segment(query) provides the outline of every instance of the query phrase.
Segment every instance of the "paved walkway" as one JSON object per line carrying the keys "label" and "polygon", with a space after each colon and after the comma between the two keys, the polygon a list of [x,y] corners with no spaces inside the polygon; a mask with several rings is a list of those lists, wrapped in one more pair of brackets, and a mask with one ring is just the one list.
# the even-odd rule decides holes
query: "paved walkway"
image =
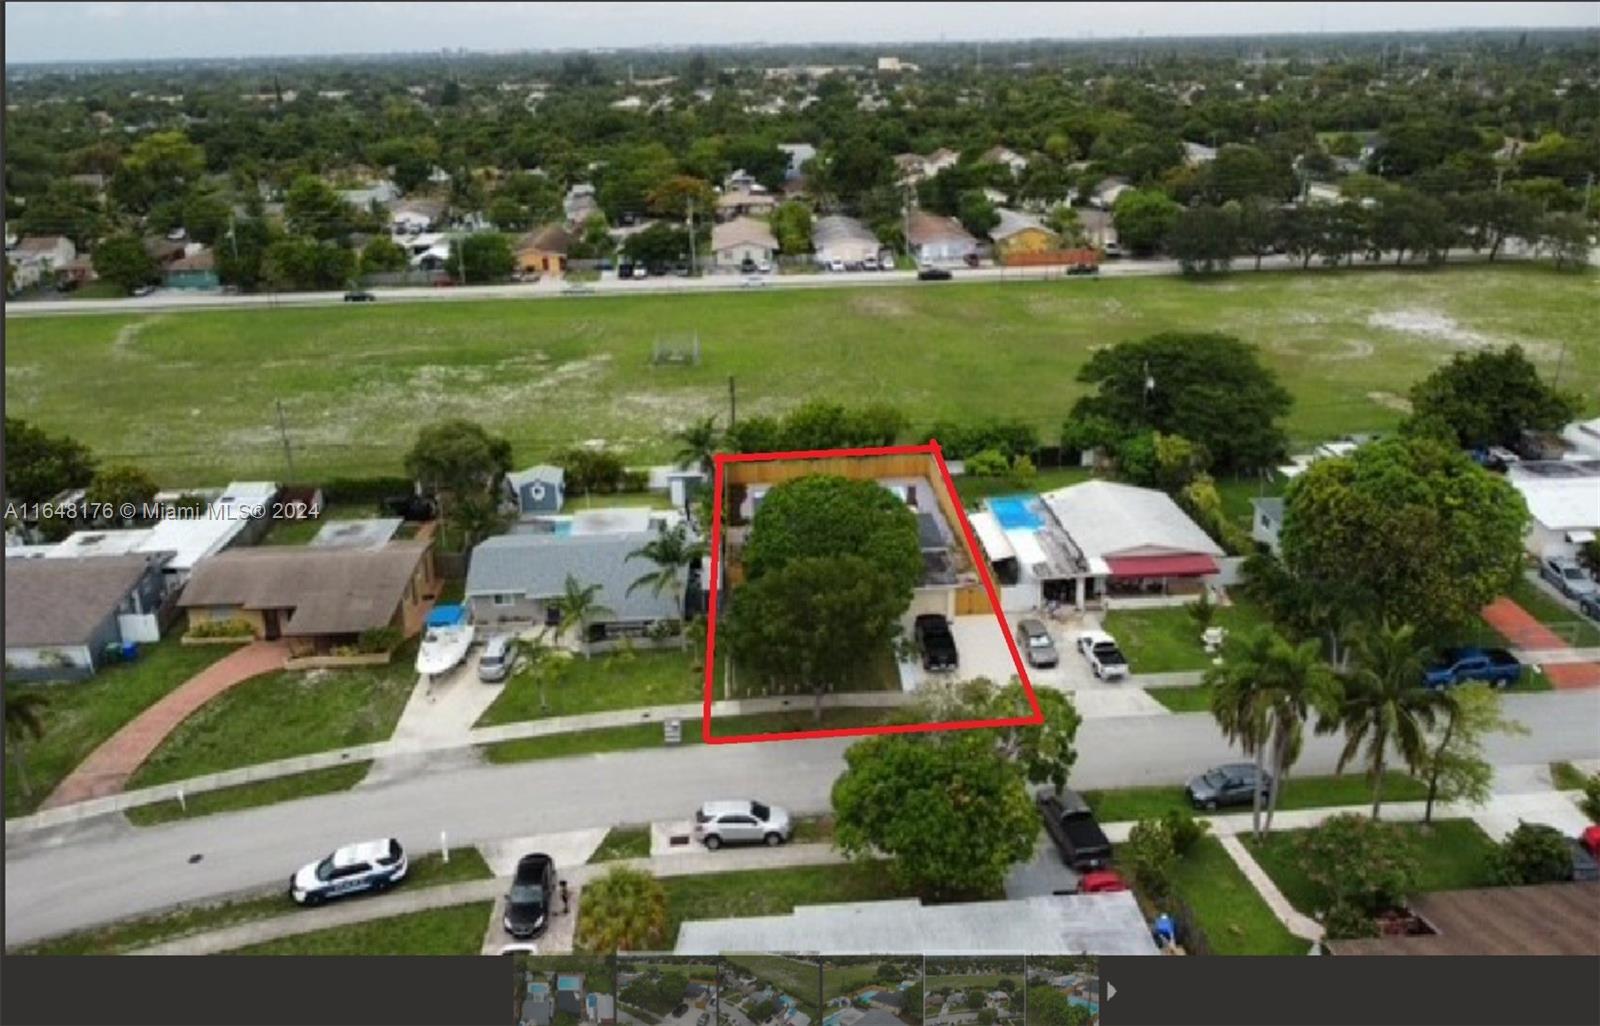
{"label": "paved walkway", "polygon": [[[1539,621],[1508,597],[1499,597],[1482,611],[1482,615],[1491,627],[1523,649],[1550,651],[1572,650],[1572,646],[1563,638]],[[1542,670],[1555,688],[1585,688],[1600,687],[1600,662],[1570,662],[1562,660],[1543,663]]]}
{"label": "paved walkway", "polygon": [[1246,878],[1257,891],[1274,914],[1293,935],[1312,942],[1320,941],[1325,933],[1322,925],[1296,910],[1262,867],[1258,864],[1237,835],[1230,834],[1219,837],[1223,848]]}
{"label": "paved walkway", "polygon": [[179,724],[212,699],[245,680],[282,668],[289,652],[286,643],[258,641],[246,645],[215,662],[156,702],[99,746],[63,780],[40,807],[46,811],[120,793],[130,777]]}
{"label": "paved walkway", "polygon": [[[491,879],[397,891],[313,909],[301,909],[281,916],[199,934],[137,950],[139,955],[208,955],[325,929],[471,903],[497,901],[508,885],[504,878]],[[621,860],[569,867],[560,873],[574,889],[618,866],[645,869],[659,878],[746,870],[841,864],[846,860],[828,844],[795,844],[776,849],[754,848],[680,854],[657,858]],[[540,953],[563,953],[541,942]],[[578,906],[574,901],[571,920],[575,923]]]}

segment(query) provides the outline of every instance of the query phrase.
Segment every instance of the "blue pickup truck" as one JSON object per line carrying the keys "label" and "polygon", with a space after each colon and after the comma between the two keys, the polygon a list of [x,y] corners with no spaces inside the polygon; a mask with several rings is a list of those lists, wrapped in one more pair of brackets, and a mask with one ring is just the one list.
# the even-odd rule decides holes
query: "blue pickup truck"
{"label": "blue pickup truck", "polygon": [[1522,674],[1523,666],[1508,650],[1496,648],[1454,648],[1444,650],[1438,659],[1425,670],[1424,683],[1429,688],[1449,687],[1471,681],[1483,681],[1498,689],[1517,683]]}

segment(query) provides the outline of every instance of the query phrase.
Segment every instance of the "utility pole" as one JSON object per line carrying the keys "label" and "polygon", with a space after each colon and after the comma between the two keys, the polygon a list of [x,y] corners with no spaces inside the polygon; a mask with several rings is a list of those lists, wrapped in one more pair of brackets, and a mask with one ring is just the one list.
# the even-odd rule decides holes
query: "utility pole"
{"label": "utility pole", "polygon": [[460,278],[460,283],[463,287],[467,285],[467,278],[464,263],[464,240],[458,238],[455,242],[458,267],[458,274]]}
{"label": "utility pole", "polygon": [[1595,175],[1592,171],[1587,175],[1584,193],[1583,207],[1582,210],[1585,217],[1587,216],[1590,208],[1590,198],[1595,179]]}
{"label": "utility pole", "polygon": [[238,258],[237,241],[235,227],[235,215],[230,210],[228,235],[230,240],[233,259],[237,262]]}
{"label": "utility pole", "polygon": [[690,278],[696,277],[697,272],[696,264],[697,264],[695,240],[694,205],[692,197],[687,199],[687,214],[689,233],[689,242],[691,263],[690,268]]}
{"label": "utility pole", "polygon": [[276,400],[275,403],[279,429],[286,463],[287,478],[291,483],[294,479],[294,471],[291,444],[287,432],[284,412],[281,400]]}
{"label": "utility pole", "polygon": [[734,427],[736,420],[736,405],[735,382],[734,378],[731,374],[728,378],[729,412],[729,419],[728,426],[730,430]]}

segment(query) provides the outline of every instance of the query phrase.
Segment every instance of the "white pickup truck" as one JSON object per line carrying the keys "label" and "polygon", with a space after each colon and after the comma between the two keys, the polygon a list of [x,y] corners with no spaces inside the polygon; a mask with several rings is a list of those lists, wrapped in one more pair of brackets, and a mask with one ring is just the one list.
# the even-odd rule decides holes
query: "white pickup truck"
{"label": "white pickup truck", "polygon": [[1088,631],[1077,635],[1076,647],[1087,662],[1096,677],[1105,680],[1124,680],[1129,674],[1128,663],[1113,638],[1108,634],[1098,631]]}

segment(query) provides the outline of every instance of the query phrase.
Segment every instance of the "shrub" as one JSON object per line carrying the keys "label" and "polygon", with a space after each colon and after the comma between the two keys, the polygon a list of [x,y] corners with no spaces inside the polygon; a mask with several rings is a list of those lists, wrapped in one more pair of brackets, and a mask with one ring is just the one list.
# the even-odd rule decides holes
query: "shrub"
{"label": "shrub", "polygon": [[240,638],[254,636],[254,626],[247,620],[240,618],[231,618],[223,620],[208,620],[192,626],[188,633],[194,638]]}
{"label": "shrub", "polygon": [[1195,819],[1187,810],[1175,809],[1167,812],[1163,820],[1164,825],[1169,834],[1175,854],[1180,858],[1187,856],[1194,846],[1210,830],[1210,822]]}
{"label": "shrub", "polygon": [[597,954],[619,951],[658,950],[667,940],[668,913],[666,893],[660,882],[644,871],[618,866],[585,887],[575,936],[576,948]]}
{"label": "shrub", "polygon": [[1500,845],[1495,857],[1495,878],[1504,885],[1529,885],[1565,881],[1571,879],[1573,868],[1572,853],[1567,840],[1560,831],[1547,825],[1522,822]]}
{"label": "shrub", "polygon": [[1377,936],[1379,931],[1374,917],[1359,906],[1349,902],[1338,902],[1323,916],[1323,923],[1326,939],[1334,940],[1351,939]]}
{"label": "shrub", "polygon": [[359,635],[357,648],[360,652],[369,654],[392,651],[401,641],[401,631],[397,628],[390,626],[366,630]]}
{"label": "shrub", "polygon": [[965,461],[965,473],[975,477],[999,477],[1007,474],[1011,467],[1003,453],[996,449],[986,449],[967,457]]}
{"label": "shrub", "polygon": [[1580,800],[1580,807],[1586,816],[1595,823],[1600,823],[1600,772],[1590,776],[1585,782],[1583,790],[1583,796]]}
{"label": "shrub", "polygon": [[328,503],[377,503],[391,496],[404,494],[409,496],[414,490],[414,483],[410,478],[395,475],[366,478],[333,478],[324,483],[322,487],[324,501]]}
{"label": "shrub", "polygon": [[1299,837],[1300,868],[1327,898],[1329,910],[1347,904],[1369,915],[1397,906],[1414,885],[1417,874],[1416,855],[1396,827],[1353,813],[1335,816]]}
{"label": "shrub", "polygon": [[580,494],[595,493],[611,493],[617,491],[623,480],[626,470],[621,459],[612,453],[581,448],[572,448],[553,457],[552,462],[563,469],[567,492]]}
{"label": "shrub", "polygon": [[1012,461],[1010,469],[1010,478],[1012,485],[1020,489],[1025,489],[1032,485],[1037,476],[1037,469],[1032,458],[1025,453],[1016,455]]}
{"label": "shrub", "polygon": [[1177,856],[1173,835],[1166,819],[1145,819],[1135,824],[1121,850],[1121,858],[1128,867],[1136,884],[1153,900],[1162,900],[1170,894],[1171,876]]}
{"label": "shrub", "polygon": [[641,469],[625,469],[619,480],[619,490],[625,492],[642,492],[648,490],[649,478],[649,471]]}
{"label": "shrub", "polygon": [[1034,426],[1022,421],[1003,421],[991,419],[978,422],[961,423],[950,421],[937,421],[924,435],[924,441],[937,440],[945,457],[949,459],[969,459],[981,451],[993,449],[1008,457],[1031,454],[1039,447],[1039,441]]}

